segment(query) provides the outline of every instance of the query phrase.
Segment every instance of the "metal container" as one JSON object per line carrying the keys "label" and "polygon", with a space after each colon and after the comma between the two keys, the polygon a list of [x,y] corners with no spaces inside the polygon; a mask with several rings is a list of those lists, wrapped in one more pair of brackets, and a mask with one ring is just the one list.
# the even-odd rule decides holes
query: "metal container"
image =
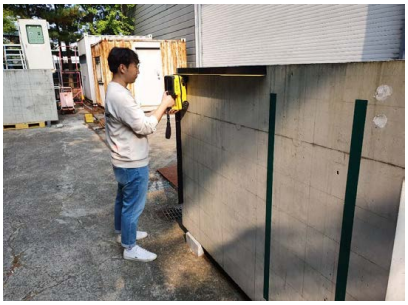
{"label": "metal container", "polygon": [[157,107],[160,103],[162,94],[164,90],[164,76],[176,73],[177,68],[187,67],[186,44],[185,39],[177,40],[170,40],[134,39],[126,39],[126,37],[117,36],[113,37],[105,38],[93,45],[91,48],[95,89],[96,103],[104,107],[104,102],[107,86],[112,79],[112,73],[110,72],[107,59],[110,51],[113,47],[126,47],[132,49],[138,54],[140,62],[140,73],[135,83],[130,84],[128,88],[136,99],[140,102],[144,110],[150,110]]}

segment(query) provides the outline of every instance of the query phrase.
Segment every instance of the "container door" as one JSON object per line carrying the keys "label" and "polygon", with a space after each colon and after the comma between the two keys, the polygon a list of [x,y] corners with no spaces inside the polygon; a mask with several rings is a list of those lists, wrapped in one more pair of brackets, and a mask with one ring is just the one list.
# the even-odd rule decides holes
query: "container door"
{"label": "container door", "polygon": [[134,87],[134,95],[137,101],[141,103],[141,106],[147,110],[156,107],[160,104],[162,95],[164,90],[164,84],[162,68],[162,63],[160,47],[146,47],[144,46],[141,48],[137,46],[133,48],[138,54],[140,62],[140,74],[139,74]]}

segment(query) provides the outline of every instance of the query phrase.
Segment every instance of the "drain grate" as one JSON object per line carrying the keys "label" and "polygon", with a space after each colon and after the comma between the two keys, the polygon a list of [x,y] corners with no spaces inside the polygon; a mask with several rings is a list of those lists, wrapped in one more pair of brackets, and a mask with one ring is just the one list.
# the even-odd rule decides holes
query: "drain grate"
{"label": "drain grate", "polygon": [[157,213],[160,218],[166,220],[180,220],[182,217],[182,207],[173,207],[171,208],[165,208],[158,211]]}

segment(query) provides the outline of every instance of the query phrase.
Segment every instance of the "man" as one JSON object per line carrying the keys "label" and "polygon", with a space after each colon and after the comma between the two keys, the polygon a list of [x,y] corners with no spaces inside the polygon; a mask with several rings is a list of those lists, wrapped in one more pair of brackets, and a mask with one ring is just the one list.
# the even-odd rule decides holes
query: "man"
{"label": "man", "polygon": [[144,208],[146,199],[149,175],[148,160],[149,147],[147,136],[155,131],[158,123],[168,108],[174,105],[174,99],[165,92],[160,105],[150,116],[146,116],[138,103],[127,88],[127,84],[134,83],[139,73],[139,60],[137,54],[130,49],[114,47],[110,52],[108,58],[109,69],[113,74],[113,78],[107,89],[105,101],[106,136],[111,152],[111,159],[115,176],[118,183],[114,218],[115,232],[119,234],[118,239],[124,248],[124,259],[147,262],[156,259],[157,255],[142,248],[135,241],[147,237],[147,232],[137,231],[138,220]]}

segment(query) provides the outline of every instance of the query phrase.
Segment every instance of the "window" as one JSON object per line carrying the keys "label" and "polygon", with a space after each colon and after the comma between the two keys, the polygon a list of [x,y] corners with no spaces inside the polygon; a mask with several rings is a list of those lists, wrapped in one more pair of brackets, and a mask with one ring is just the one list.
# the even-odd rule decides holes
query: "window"
{"label": "window", "polygon": [[80,64],[86,64],[86,55],[81,55],[80,54],[79,59]]}
{"label": "window", "polygon": [[28,41],[31,44],[44,44],[44,38],[42,29],[41,25],[26,25],[26,29]]}

